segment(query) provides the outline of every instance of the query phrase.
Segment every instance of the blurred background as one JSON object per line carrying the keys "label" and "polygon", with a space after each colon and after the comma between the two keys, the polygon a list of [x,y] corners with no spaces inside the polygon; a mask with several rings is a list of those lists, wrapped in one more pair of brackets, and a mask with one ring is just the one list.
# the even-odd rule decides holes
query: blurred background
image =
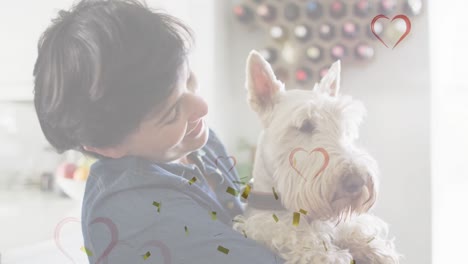
{"label": "blurred background", "polygon": [[[468,214],[463,202],[468,201],[468,136],[468,84],[465,61],[468,57],[468,35],[460,30],[468,27],[468,21],[463,18],[468,3],[462,0],[430,1],[401,0],[347,1],[324,0],[318,1],[294,0],[146,0],[149,6],[163,9],[180,18],[194,29],[196,37],[196,46],[191,56],[192,68],[198,76],[202,94],[209,104],[208,122],[224,142],[229,153],[237,158],[236,168],[242,177],[249,177],[260,124],[246,103],[245,78],[245,61],[250,49],[257,49],[271,62],[278,77],[287,84],[287,89],[311,89],[324,73],[329,64],[336,59],[343,60],[341,93],[351,95],[365,104],[368,110],[359,141],[379,162],[381,173],[380,198],[372,211],[389,223],[391,234],[395,236],[397,248],[405,257],[402,263],[420,264],[464,262],[464,238],[468,233]],[[59,155],[51,149],[41,132],[34,109],[32,71],[37,55],[37,40],[60,9],[68,9],[74,0],[4,1],[0,14],[0,257],[0,263],[71,263],[64,254],[72,255],[76,263],[85,263],[86,255],[78,249],[82,245],[79,224],[58,230],[57,225],[65,219],[80,218],[82,196],[89,166],[95,161],[72,151]],[[378,14],[385,14],[391,19],[398,14],[406,14],[411,22],[411,31],[396,47],[392,48],[408,28],[403,21],[380,19],[371,31],[371,19]],[[61,231],[58,246],[54,237],[56,230]],[[377,34],[389,47],[378,41]]]}

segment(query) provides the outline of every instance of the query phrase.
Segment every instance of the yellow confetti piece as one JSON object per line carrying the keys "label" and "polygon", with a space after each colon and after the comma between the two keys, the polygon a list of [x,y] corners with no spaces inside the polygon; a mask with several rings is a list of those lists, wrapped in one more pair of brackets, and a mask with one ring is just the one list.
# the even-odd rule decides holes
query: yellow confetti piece
{"label": "yellow confetti piece", "polygon": [[299,225],[300,217],[300,213],[296,212],[294,212],[293,215],[293,224],[294,226],[298,226]]}
{"label": "yellow confetti piece", "polygon": [[279,198],[277,193],[276,192],[274,187],[272,187],[273,193],[276,200],[278,200],[278,198]]}
{"label": "yellow confetti piece", "polygon": [[151,255],[151,254],[148,250],[148,253],[147,251],[145,255],[143,255],[143,259],[145,260],[149,258]]}
{"label": "yellow confetti piece", "polygon": [[238,195],[238,191],[237,191],[231,187],[228,187],[226,191],[228,193],[234,196],[237,196]]}
{"label": "yellow confetti piece", "polygon": [[299,212],[305,215],[307,214],[307,211],[306,211],[302,209],[301,208]]}
{"label": "yellow confetti piece", "polygon": [[245,199],[247,199],[251,189],[250,185],[247,185],[243,192],[241,196]]}
{"label": "yellow confetti piece", "polygon": [[229,249],[225,248],[222,246],[218,246],[217,250],[225,254],[228,254],[229,253]]}
{"label": "yellow confetti piece", "polygon": [[211,211],[212,220],[217,220],[217,214],[214,210],[212,213]]}
{"label": "yellow confetti piece", "polygon": [[272,216],[276,223],[277,222],[279,221],[278,217],[274,214]]}
{"label": "yellow confetti piece", "polygon": [[353,258],[353,260],[351,260],[350,264],[356,264],[356,262]]}
{"label": "yellow confetti piece", "polygon": [[158,208],[157,211],[159,214],[160,210],[161,204],[155,201],[153,202],[153,206],[154,206]]}
{"label": "yellow confetti piece", "polygon": [[188,230],[187,226],[184,226],[186,236],[187,234],[188,236]]}
{"label": "yellow confetti piece", "polygon": [[325,242],[323,240],[322,242],[326,252],[328,251],[328,247],[327,249]]}
{"label": "yellow confetti piece", "polygon": [[296,163],[296,158],[294,158],[293,161],[293,166],[296,167],[297,161]]}
{"label": "yellow confetti piece", "polygon": [[92,252],[88,249],[85,247],[83,246],[82,245],[81,250],[87,254],[89,256],[93,256]]}
{"label": "yellow confetti piece", "polygon": [[194,177],[189,181],[189,185],[191,185],[195,182],[198,180],[196,179],[198,178]]}

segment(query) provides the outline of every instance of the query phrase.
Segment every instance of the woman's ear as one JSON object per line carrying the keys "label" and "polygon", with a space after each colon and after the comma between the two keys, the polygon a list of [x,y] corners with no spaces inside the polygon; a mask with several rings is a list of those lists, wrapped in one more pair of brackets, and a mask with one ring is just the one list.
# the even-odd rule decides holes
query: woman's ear
{"label": "woman's ear", "polygon": [[187,85],[187,88],[191,91],[195,93],[198,93],[199,91],[198,81],[197,77],[193,71],[191,71],[190,74]]}

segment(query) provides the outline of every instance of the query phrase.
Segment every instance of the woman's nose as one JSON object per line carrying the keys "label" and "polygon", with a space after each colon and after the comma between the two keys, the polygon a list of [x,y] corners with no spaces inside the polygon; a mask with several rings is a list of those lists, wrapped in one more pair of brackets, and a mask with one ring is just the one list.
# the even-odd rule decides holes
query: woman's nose
{"label": "woman's nose", "polygon": [[192,95],[190,99],[191,99],[191,102],[188,109],[187,110],[189,114],[189,117],[188,122],[194,122],[202,118],[208,114],[208,105],[205,99],[202,97],[198,95]]}

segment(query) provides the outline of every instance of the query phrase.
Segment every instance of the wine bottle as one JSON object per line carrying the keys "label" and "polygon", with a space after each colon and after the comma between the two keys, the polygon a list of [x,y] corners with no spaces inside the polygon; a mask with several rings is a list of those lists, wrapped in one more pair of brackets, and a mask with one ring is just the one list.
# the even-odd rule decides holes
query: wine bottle
{"label": "wine bottle", "polygon": [[275,7],[271,5],[266,4],[262,4],[257,7],[257,13],[262,20],[266,22],[270,22],[274,21],[277,15],[277,11]]}
{"label": "wine bottle", "polygon": [[270,35],[274,40],[278,41],[282,41],[286,39],[287,37],[287,29],[283,26],[276,25],[276,26],[271,27],[270,31]]}
{"label": "wine bottle", "polygon": [[409,13],[414,16],[420,14],[422,10],[422,1],[420,0],[406,0],[405,6],[405,10]]}
{"label": "wine bottle", "polygon": [[332,39],[335,35],[335,29],[333,25],[329,23],[324,23],[319,26],[319,35],[321,39],[328,40]]}
{"label": "wine bottle", "polygon": [[312,19],[316,19],[320,18],[323,14],[323,8],[321,4],[317,1],[308,1],[306,4],[306,13],[308,18]]}
{"label": "wine bottle", "polygon": [[300,9],[298,5],[294,3],[291,2],[287,4],[286,5],[284,9],[284,14],[285,18],[289,21],[294,21],[298,19],[300,15]]}
{"label": "wine bottle", "polygon": [[387,15],[393,13],[396,9],[397,5],[396,0],[381,0],[380,5],[380,12]]}
{"label": "wine bottle", "polygon": [[305,83],[311,80],[312,78],[312,74],[311,70],[305,67],[300,67],[302,68],[297,69],[295,75],[296,81],[300,83]]}
{"label": "wine bottle", "polygon": [[331,49],[331,57],[335,60],[342,59],[346,57],[347,55],[347,49],[344,45],[340,44],[335,44]]}
{"label": "wine bottle", "polygon": [[339,0],[334,0],[330,5],[330,12],[331,16],[335,18],[339,18],[343,17],[346,13],[346,7],[345,3]]}
{"label": "wine bottle", "polygon": [[346,21],[348,22],[343,23],[342,28],[342,33],[345,38],[352,39],[356,37],[358,35],[359,27],[357,24],[351,21]]}
{"label": "wine bottle", "polygon": [[[384,30],[384,26],[383,25],[380,21],[376,21],[374,24],[374,30],[376,34],[380,36]],[[369,38],[374,39],[376,39],[372,31],[371,25],[369,25],[368,28],[367,33]]]}
{"label": "wine bottle", "polygon": [[369,1],[370,0],[360,0],[354,4],[354,12],[357,16],[364,17],[368,16],[370,13],[371,9],[371,5]]}
{"label": "wine bottle", "polygon": [[277,49],[271,47],[267,47],[262,49],[258,52],[270,63],[273,64],[277,61],[278,56],[278,52]]}
{"label": "wine bottle", "polygon": [[311,61],[316,62],[320,61],[323,57],[323,48],[317,45],[313,45],[306,49],[306,57]]}
{"label": "wine bottle", "polygon": [[312,34],[310,27],[304,24],[303,24],[296,26],[294,29],[294,33],[297,39],[300,41],[304,42],[310,39]]}
{"label": "wine bottle", "polygon": [[254,13],[251,8],[248,7],[244,5],[238,5],[234,7],[233,11],[238,20],[243,23],[247,23],[251,22],[254,18]]}
{"label": "wine bottle", "polygon": [[355,48],[355,57],[361,60],[368,60],[374,57],[374,49],[373,47],[366,43],[359,43]]}
{"label": "wine bottle", "polygon": [[328,73],[329,69],[329,67],[324,67],[320,69],[319,73],[320,79],[324,78],[327,73]]}

